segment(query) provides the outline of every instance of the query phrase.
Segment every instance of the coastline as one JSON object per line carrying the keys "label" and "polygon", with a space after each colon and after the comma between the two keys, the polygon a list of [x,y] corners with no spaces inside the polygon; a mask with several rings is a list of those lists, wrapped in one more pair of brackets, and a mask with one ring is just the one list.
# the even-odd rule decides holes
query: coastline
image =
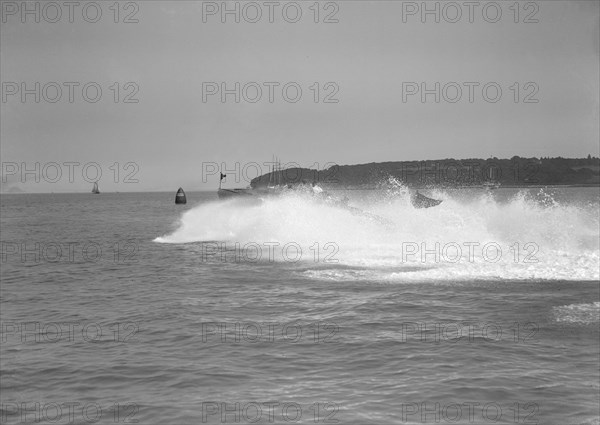
{"label": "coastline", "polygon": [[[411,189],[422,190],[429,190],[434,189],[449,190],[485,189],[493,191],[503,189],[528,189],[551,188],[600,188],[600,183],[594,183],[592,184],[554,184],[542,185],[538,184],[526,185],[503,185],[493,188],[488,188],[482,185],[460,186],[427,185],[421,186],[411,186]],[[0,192],[0,196],[42,195],[76,195],[74,194],[88,195],[88,192],[79,192],[75,191],[63,192],[24,192]],[[321,185],[328,191],[377,190],[384,190],[384,187],[368,186],[369,187],[354,186],[342,187],[338,185],[329,185],[326,183]],[[159,193],[172,194],[172,190],[161,190],[139,191],[125,192],[127,191],[103,191],[102,194],[130,194]],[[192,189],[185,192],[188,193],[209,193],[216,192],[212,189]]]}

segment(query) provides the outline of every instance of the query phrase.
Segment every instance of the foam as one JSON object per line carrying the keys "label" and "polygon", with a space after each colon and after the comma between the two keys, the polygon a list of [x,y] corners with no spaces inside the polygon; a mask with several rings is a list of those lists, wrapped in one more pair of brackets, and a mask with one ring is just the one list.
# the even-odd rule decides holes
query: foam
{"label": "foam", "polygon": [[[344,208],[318,201],[312,195],[291,191],[279,197],[268,198],[261,205],[249,205],[240,200],[216,201],[200,205],[184,213],[177,228],[173,233],[156,238],[155,242],[180,244],[213,241],[244,244],[278,243],[282,246],[291,242],[300,245],[304,254],[300,261],[309,268],[301,273],[313,279],[342,280],[371,279],[393,281],[477,279],[598,280],[600,259],[598,200],[584,204],[560,202],[544,191],[533,195],[526,191],[520,191],[510,198],[499,202],[490,191],[465,197],[464,192],[433,190],[426,194],[445,200],[440,206],[428,209],[416,209],[411,205],[408,189],[392,180],[386,190],[353,199],[349,204],[384,218],[393,224],[386,225],[364,216],[356,215]],[[321,254],[317,265],[313,254],[315,242],[321,250],[326,243],[334,243],[339,249],[334,257],[338,263],[325,263]],[[423,256],[424,250],[434,250],[441,255],[430,253]],[[273,261],[286,261],[280,254]],[[462,255],[456,258],[459,246]]]}

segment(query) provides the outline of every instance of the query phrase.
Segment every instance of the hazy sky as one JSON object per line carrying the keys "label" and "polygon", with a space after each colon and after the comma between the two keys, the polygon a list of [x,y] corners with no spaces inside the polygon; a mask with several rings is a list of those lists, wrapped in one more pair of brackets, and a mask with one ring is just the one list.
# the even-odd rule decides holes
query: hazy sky
{"label": "hazy sky", "polygon": [[[600,10],[598,1],[553,1],[515,2],[426,2],[432,13],[422,16],[422,2],[362,1],[307,2],[254,2],[150,1],[121,2],[118,17],[112,2],[81,2],[71,10],[63,2],[3,2],[0,49],[2,90],[1,117],[1,150],[5,188],[16,185],[29,192],[91,191],[91,184],[82,177],[82,165],[94,162],[103,170],[99,188],[106,191],[190,190],[215,188],[219,182],[210,163],[224,164],[229,170],[229,186],[246,186],[242,171],[254,178],[257,170],[243,165],[252,162],[263,164],[277,154],[283,163],[294,162],[302,166],[406,160],[479,157],[544,156],[578,157],[599,154],[599,34]],[[35,183],[34,170],[22,184],[22,163],[32,171],[39,162],[40,183]],[[237,24],[235,14],[220,15],[222,6],[241,10]],[[51,161],[61,165],[62,178],[57,178]],[[78,163],[70,183],[68,162]],[[235,82],[240,83],[240,103],[235,103]],[[222,103],[221,82],[231,91]],[[293,102],[298,86],[303,91],[300,100]],[[129,173],[139,183],[124,183]],[[259,86],[263,96],[252,104]],[[35,22],[35,7],[40,10],[40,23]],[[240,163],[237,185],[234,163]],[[423,103],[421,88],[430,90]],[[32,90],[22,101],[22,88]],[[97,86],[103,93],[94,104]],[[296,23],[296,19],[297,4],[303,13]],[[126,95],[139,102],[125,104]],[[63,96],[53,103],[59,87]],[[88,169],[88,180],[94,177],[93,167]],[[81,90],[88,82],[87,93],[87,101]],[[69,85],[73,91],[73,103],[69,102]],[[287,83],[287,101],[281,92]],[[269,102],[269,86],[273,91],[273,102]],[[211,96],[207,90],[220,90]]]}

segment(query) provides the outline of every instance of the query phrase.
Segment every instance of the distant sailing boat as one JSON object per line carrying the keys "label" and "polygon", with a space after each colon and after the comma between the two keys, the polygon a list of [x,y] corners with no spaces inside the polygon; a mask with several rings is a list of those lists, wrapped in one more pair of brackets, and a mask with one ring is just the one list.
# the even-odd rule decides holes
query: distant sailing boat
{"label": "distant sailing boat", "polygon": [[489,168],[488,179],[482,185],[483,188],[491,190],[492,189],[496,189],[500,187],[501,185],[499,181],[500,174],[498,170],[494,173],[495,170],[493,166]]}
{"label": "distant sailing boat", "polygon": [[100,192],[98,187],[98,183],[96,182],[94,182],[94,185],[92,191],[93,194],[100,194]]}
{"label": "distant sailing boat", "polygon": [[269,174],[269,183],[267,187],[269,189],[277,189],[281,185],[282,179],[282,175],[281,164],[278,158],[273,156],[273,170]]}

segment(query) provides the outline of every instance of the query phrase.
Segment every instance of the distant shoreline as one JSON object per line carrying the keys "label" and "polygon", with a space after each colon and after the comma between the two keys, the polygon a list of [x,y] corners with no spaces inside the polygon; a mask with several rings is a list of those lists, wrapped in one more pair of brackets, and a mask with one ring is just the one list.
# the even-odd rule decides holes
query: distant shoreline
{"label": "distant shoreline", "polygon": [[540,187],[555,186],[584,187],[600,185],[600,158],[588,156],[587,158],[523,158],[516,156],[509,159],[500,159],[496,158],[480,159],[474,158],[458,160],[450,158],[437,160],[409,161],[399,161],[350,165],[335,165],[323,170],[317,170],[302,168],[292,168],[272,171],[251,180],[251,187],[257,188],[280,184],[285,185],[307,184],[318,183],[330,189],[341,188],[379,187],[387,181],[391,180],[416,189],[433,187],[444,188],[472,188],[484,185],[498,185],[502,187]]}
{"label": "distant shoreline", "polygon": [[[327,190],[372,190],[383,189],[390,180],[414,189],[474,189],[497,185],[499,187],[486,187],[491,190],[506,188],[551,188],[570,187],[575,188],[600,187],[600,158],[588,156],[587,158],[564,158],[560,157],[524,158],[515,156],[509,159],[490,158],[486,159],[452,159],[384,162],[348,165],[333,165],[327,169],[319,170],[303,168],[289,168],[273,171],[256,177],[249,182],[245,181],[239,175],[234,175],[235,179],[228,187],[247,187],[258,188],[276,185],[296,185],[317,183]],[[86,191],[42,192],[27,192],[22,185],[16,182],[10,183],[2,188],[1,195],[68,193],[92,194]],[[103,191],[103,193],[174,193],[181,184],[174,184],[172,190],[150,190],[138,192],[116,191]],[[209,188],[196,190],[183,187],[188,192],[216,192],[218,185],[218,175],[214,174],[214,188]],[[25,183],[26,188],[34,187]]]}
{"label": "distant shoreline", "polygon": [[[504,189],[527,189],[550,188],[600,188],[600,183],[595,183],[591,184],[585,184],[541,185],[505,185],[487,190],[494,191]],[[16,193],[0,192],[0,196],[13,195],[17,196],[26,195],[90,195],[94,195],[86,192],[20,192]],[[418,188],[420,190],[430,190],[434,189],[447,190],[485,189],[486,187],[479,185],[471,186],[459,186],[453,187],[449,186],[439,187],[434,186]],[[327,187],[326,190],[330,191],[375,190],[386,190],[382,187]],[[158,191],[144,191],[126,192],[122,191],[116,192],[105,191],[100,194],[108,194],[112,195],[117,194],[133,194],[156,193],[173,194],[177,191],[160,190]],[[185,193],[216,193],[216,189],[200,189],[198,190],[189,190]],[[93,199],[99,198],[96,194]]]}

